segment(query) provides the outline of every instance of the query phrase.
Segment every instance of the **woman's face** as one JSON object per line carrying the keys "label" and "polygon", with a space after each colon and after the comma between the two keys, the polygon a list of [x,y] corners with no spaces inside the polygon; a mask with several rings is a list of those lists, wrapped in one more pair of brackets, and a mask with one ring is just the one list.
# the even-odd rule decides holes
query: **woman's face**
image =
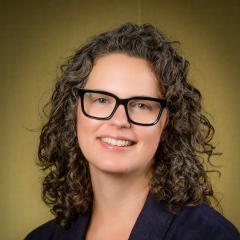
{"label": "woman's face", "polygon": [[[165,122],[167,113],[165,108],[163,111],[160,119],[158,123],[152,126],[142,126],[129,123],[123,105],[120,105],[111,119],[107,120],[97,120],[89,118],[82,113],[80,101],[78,99],[77,114],[77,134],[80,147],[90,167],[102,172],[128,174],[144,174],[148,172],[152,163],[154,155],[157,149]],[[148,96],[158,98],[162,98],[155,75],[147,61],[141,58],[131,57],[124,54],[114,53],[102,57],[97,60],[88,78],[85,88],[103,90],[114,94],[120,98],[126,98],[134,96]],[[135,143],[129,146],[117,146],[102,141],[102,137],[118,140],[129,140]]]}

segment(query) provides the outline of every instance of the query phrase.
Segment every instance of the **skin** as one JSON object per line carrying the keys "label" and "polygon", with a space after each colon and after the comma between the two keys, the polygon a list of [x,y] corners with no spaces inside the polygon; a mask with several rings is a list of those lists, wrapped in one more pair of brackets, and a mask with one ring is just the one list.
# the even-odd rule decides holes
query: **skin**
{"label": "skin", "polygon": [[[104,239],[117,239],[117,235],[122,239],[127,239],[142,208],[146,199],[149,189],[149,179],[151,176],[151,169],[153,158],[159,144],[161,136],[167,117],[167,109],[163,110],[160,120],[156,125],[150,126],[140,126],[129,123],[123,106],[119,106],[113,117],[108,120],[97,120],[88,118],[82,113],[80,101],[78,99],[77,116],[77,134],[80,147],[85,157],[89,164],[94,196],[93,208],[92,215],[86,238],[87,240]],[[102,57],[97,60],[89,76],[85,87],[89,89],[98,89],[110,92],[121,98],[127,98],[133,96],[147,96],[159,98],[163,98],[159,87],[159,83],[149,63],[143,59],[129,56],[124,54],[114,53]],[[114,147],[102,144],[99,138],[105,136],[128,138],[135,142],[134,146],[126,147]]]}

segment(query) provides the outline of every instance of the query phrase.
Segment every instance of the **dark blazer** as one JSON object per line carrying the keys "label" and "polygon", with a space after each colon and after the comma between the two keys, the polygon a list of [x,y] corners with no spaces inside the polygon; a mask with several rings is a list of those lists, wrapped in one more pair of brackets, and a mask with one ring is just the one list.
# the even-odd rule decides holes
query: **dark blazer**
{"label": "dark blazer", "polygon": [[[166,204],[162,201],[155,199],[149,194],[133,228],[129,237],[129,240],[240,240],[240,236],[239,232],[231,223],[215,210],[205,204],[202,204],[196,207],[185,207],[176,215],[168,211]],[[91,214],[87,213],[78,217],[69,230],[63,230],[52,220],[42,225],[30,233],[24,240],[84,240],[87,230]]]}

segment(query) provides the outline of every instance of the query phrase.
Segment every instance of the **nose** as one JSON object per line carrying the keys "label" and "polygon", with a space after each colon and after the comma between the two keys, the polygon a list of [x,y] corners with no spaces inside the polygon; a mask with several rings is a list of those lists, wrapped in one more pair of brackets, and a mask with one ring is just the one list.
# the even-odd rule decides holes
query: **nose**
{"label": "nose", "polygon": [[123,105],[119,105],[111,119],[110,118],[111,123],[121,128],[126,127],[124,128],[129,128],[131,125],[128,119],[126,111]]}

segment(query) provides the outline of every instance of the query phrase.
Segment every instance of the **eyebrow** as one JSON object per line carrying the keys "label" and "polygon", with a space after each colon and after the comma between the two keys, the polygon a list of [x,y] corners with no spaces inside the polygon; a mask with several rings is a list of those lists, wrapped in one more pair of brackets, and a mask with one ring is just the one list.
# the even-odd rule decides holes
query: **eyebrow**
{"label": "eyebrow", "polygon": [[[147,97],[154,98],[163,99],[163,97],[161,96],[159,96],[159,94],[156,96],[149,95],[143,94],[140,94],[136,95],[131,95],[128,97],[125,98],[143,97]],[[87,89],[95,91],[99,91],[109,93],[114,95],[120,98],[116,93],[111,92],[107,90],[96,88],[85,88]]]}

